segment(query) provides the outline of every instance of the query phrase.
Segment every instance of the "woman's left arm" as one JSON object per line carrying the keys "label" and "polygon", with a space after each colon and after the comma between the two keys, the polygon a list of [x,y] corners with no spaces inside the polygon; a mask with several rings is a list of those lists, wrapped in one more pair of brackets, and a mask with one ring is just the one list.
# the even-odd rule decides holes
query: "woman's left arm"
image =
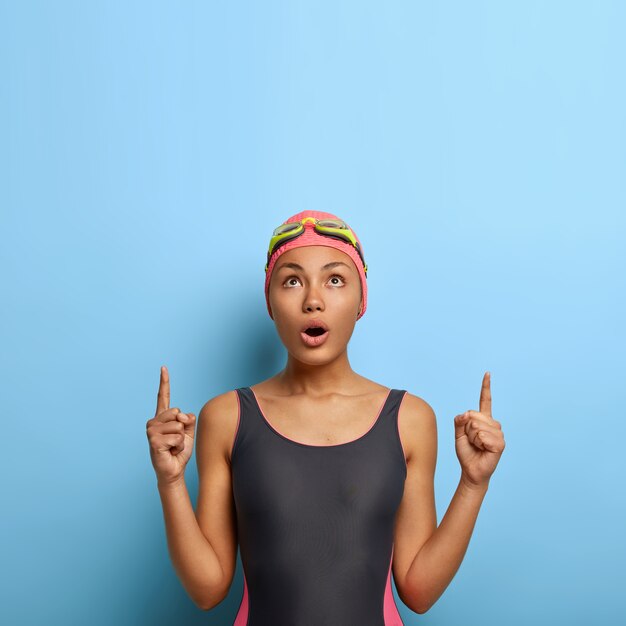
{"label": "woman's left arm", "polygon": [[[505,443],[501,424],[491,416],[490,373],[484,375],[481,391],[479,411],[468,411],[454,417],[456,453],[462,468],[460,481],[448,508],[438,527],[433,528],[432,519],[428,522],[434,511],[432,503],[435,495],[428,489],[435,471],[431,448],[436,447],[436,422],[434,413],[428,404],[422,403],[421,417],[413,424],[420,426],[421,436],[415,436],[415,461],[409,464],[407,500],[402,502],[396,533],[396,550],[394,554],[394,578],[401,600],[416,613],[425,613],[440,597],[455,575],[465,555],[482,502],[488,489],[489,481],[505,448]],[[422,524],[418,511],[431,508],[431,514],[421,513]],[[396,554],[400,564],[396,567]]]}

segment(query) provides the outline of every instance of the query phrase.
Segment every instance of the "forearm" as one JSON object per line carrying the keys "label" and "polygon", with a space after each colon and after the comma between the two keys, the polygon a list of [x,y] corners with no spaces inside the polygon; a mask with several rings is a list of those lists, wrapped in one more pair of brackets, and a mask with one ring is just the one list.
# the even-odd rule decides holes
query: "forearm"
{"label": "forearm", "polygon": [[222,586],[223,574],[217,555],[199,527],[185,482],[183,480],[174,484],[157,484],[162,504],[169,552],[175,570],[184,587],[197,606],[204,609],[212,608],[222,600],[223,592]]}
{"label": "forearm", "polygon": [[458,570],[466,552],[482,502],[486,494],[488,486],[482,488],[469,486],[461,479],[443,519],[433,534],[424,544],[414,559],[407,573],[406,580],[406,589],[408,590],[410,606],[420,613],[424,613],[437,601],[449,584]]}

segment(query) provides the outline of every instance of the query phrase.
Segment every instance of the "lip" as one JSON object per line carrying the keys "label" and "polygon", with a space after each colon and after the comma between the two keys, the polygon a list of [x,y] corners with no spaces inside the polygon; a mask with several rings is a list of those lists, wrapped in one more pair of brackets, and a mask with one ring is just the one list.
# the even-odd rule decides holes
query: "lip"
{"label": "lip", "polygon": [[302,332],[306,331],[309,328],[316,327],[320,327],[327,331],[329,330],[327,324],[322,320],[318,318],[309,319],[301,329]]}
{"label": "lip", "polygon": [[[321,345],[327,340],[329,333],[328,329],[324,334],[317,336],[309,336],[303,331],[300,333],[302,340],[307,346],[312,347],[316,347]],[[314,324],[315,327],[318,324]]]}

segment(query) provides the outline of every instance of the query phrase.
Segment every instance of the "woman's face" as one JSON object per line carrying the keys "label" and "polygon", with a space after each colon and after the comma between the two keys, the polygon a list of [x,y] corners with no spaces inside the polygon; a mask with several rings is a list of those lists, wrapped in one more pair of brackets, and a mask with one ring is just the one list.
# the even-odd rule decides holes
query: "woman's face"
{"label": "woman's face", "polygon": [[[361,286],[359,274],[351,257],[337,249],[326,246],[313,245],[295,248],[282,254],[273,270],[269,287],[269,302],[278,333],[288,352],[303,362],[316,362],[319,354],[327,356],[344,351],[353,332],[360,309],[361,299]],[[327,337],[323,344],[314,347],[307,345],[300,335],[305,325],[310,319],[322,319],[329,329]]]}

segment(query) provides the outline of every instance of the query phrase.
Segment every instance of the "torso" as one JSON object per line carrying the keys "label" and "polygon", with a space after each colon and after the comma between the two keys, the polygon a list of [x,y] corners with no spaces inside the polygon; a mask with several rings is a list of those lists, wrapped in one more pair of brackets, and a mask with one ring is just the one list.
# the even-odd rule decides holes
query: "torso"
{"label": "torso", "polygon": [[[372,425],[389,392],[389,388],[368,380],[357,395],[349,396],[332,393],[322,398],[317,399],[306,396],[281,396],[276,394],[275,388],[270,379],[250,387],[265,418],[272,428],[287,438],[308,445],[321,446],[342,444],[357,439],[366,433]],[[233,392],[228,392],[234,396],[231,400],[231,419],[227,420],[229,432],[224,441],[226,448],[224,452],[229,461],[238,421],[238,404]],[[401,442],[404,450],[406,462],[410,460],[412,447],[411,443],[412,433],[408,432],[407,425],[403,423],[401,405],[398,421]]]}
{"label": "torso", "polygon": [[359,624],[363,626],[402,626],[402,621],[391,588],[395,524],[408,471],[396,421],[406,391],[381,385],[353,378],[351,386],[316,397],[309,394],[285,395],[285,389],[264,384],[236,389],[241,416],[232,451],[231,468],[233,499],[245,586],[235,621],[235,625],[266,626],[297,623],[306,626],[325,624]]}

